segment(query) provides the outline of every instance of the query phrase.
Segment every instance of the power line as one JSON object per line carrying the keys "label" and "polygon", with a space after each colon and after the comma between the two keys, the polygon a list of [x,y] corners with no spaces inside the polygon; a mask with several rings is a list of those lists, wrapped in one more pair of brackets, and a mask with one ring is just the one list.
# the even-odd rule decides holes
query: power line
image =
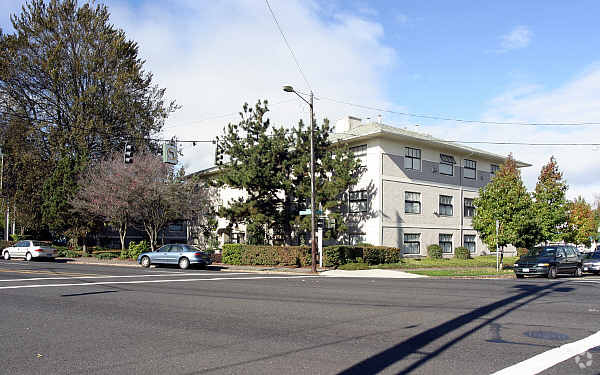
{"label": "power line", "polygon": [[268,0],[265,0],[266,4],[275,23],[283,39],[293,58],[306,84],[312,92],[312,88],[305,75],[297,59],[295,54],[288,41],[270,5]]}
{"label": "power line", "polygon": [[583,126],[600,125],[600,122],[574,122],[552,123],[540,123],[518,122],[485,121],[481,120],[477,120],[463,119],[448,117],[437,116],[425,114],[417,114],[406,112],[395,111],[371,106],[363,105],[325,97],[314,98],[318,100],[325,100],[341,104],[387,113],[410,117],[422,118],[446,121],[450,121],[473,124],[500,125],[511,125],[534,126]]}

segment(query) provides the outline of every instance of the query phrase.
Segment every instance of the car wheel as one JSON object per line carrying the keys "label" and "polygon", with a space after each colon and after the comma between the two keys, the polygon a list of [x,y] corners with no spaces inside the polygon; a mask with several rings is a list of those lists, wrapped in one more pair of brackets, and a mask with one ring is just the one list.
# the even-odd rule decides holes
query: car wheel
{"label": "car wheel", "polygon": [[184,257],[180,259],[178,264],[181,269],[186,269],[188,268],[190,264],[189,259],[188,259]]}
{"label": "car wheel", "polygon": [[553,266],[552,268],[551,266],[548,272],[548,276],[547,274],[548,279],[555,279],[557,275],[557,272],[556,267]]}
{"label": "car wheel", "polygon": [[524,275],[520,274],[516,274],[516,278],[520,279],[524,278]]}
{"label": "car wheel", "polygon": [[10,260],[11,257],[9,251],[5,251],[3,255],[3,258],[6,260]]}
{"label": "car wheel", "polygon": [[29,252],[27,252],[25,256],[25,260],[27,261],[31,261],[32,259],[32,254]]}
{"label": "car wheel", "polygon": [[583,275],[583,271],[581,266],[578,266],[575,271],[574,274],[575,277],[582,277]]}
{"label": "car wheel", "polygon": [[143,256],[141,260],[141,265],[146,268],[150,267],[151,263],[150,258],[147,256]]}

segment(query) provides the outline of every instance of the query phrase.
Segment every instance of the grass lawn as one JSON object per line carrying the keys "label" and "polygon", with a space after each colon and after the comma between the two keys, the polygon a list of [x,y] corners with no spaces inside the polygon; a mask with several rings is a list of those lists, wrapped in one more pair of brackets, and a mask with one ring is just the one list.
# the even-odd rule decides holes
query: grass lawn
{"label": "grass lawn", "polygon": [[[404,258],[398,263],[376,265],[371,268],[392,269],[408,269],[431,268],[458,268],[462,267],[467,268],[496,268],[496,257],[488,255],[486,256],[478,256],[471,259],[464,260],[451,258],[447,259],[414,258]],[[508,257],[504,256],[503,262],[505,266],[512,266],[519,257]]]}
{"label": "grass lawn", "polygon": [[433,270],[408,270],[405,272],[416,274],[430,276],[444,276],[448,277],[455,276],[473,276],[496,275],[510,275],[514,272],[510,270],[502,270],[497,273],[495,268],[473,268],[471,269],[449,269],[443,270],[437,269]]}

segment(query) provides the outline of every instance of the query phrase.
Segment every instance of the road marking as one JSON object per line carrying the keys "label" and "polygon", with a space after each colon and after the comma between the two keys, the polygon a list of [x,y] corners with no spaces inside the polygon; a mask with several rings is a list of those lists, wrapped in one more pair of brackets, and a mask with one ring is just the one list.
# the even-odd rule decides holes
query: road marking
{"label": "road marking", "polygon": [[600,346],[600,331],[592,335],[580,340],[560,346],[537,355],[533,357],[497,372],[491,375],[506,375],[537,374],[562,362],[570,358],[585,352],[595,347]]}
{"label": "road marking", "polygon": [[[114,278],[126,278],[149,277],[159,277],[178,276],[180,275],[185,276],[190,275],[205,276],[209,274],[187,273],[179,273],[173,272],[168,274],[157,274],[153,275],[149,274],[137,275],[110,275],[88,276],[76,277],[78,279],[91,279]],[[48,280],[54,280],[73,279],[74,277],[43,277],[41,278],[33,278],[11,279],[6,279],[0,280],[0,282],[12,282]],[[232,273],[219,273],[219,275],[249,274],[247,273],[239,273],[236,272]]]}
{"label": "road marking", "polygon": [[88,273],[83,273],[67,272],[55,271],[33,270],[17,270],[3,269],[5,270],[0,270],[0,272],[8,273],[29,274],[36,274],[59,275],[82,276],[93,276],[98,274]]}
{"label": "road marking", "polygon": [[88,283],[79,283],[57,284],[37,284],[31,285],[9,286],[2,286],[0,289],[13,289],[32,288],[55,287],[78,286],[110,285],[117,284],[132,284],[155,283],[181,282],[202,281],[238,280],[272,279],[284,279],[309,278],[322,277],[320,276],[305,275],[307,276],[269,276],[247,277],[243,277],[239,278],[231,277],[205,278],[178,279],[156,280],[117,281],[96,282]]}

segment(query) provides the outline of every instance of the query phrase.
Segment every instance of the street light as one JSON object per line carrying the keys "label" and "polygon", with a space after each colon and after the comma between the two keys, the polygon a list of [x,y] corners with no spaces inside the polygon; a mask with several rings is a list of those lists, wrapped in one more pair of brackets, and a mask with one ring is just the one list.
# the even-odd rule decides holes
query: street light
{"label": "street light", "polygon": [[314,145],[313,134],[314,130],[313,111],[313,91],[310,92],[310,98],[308,101],[291,86],[287,85],[283,87],[283,91],[288,92],[292,92],[309,105],[310,111],[310,147],[311,159],[310,163],[311,185],[311,266],[313,274],[317,272],[316,265],[316,254],[315,225],[315,216],[316,212],[315,207],[315,185],[314,162]]}

